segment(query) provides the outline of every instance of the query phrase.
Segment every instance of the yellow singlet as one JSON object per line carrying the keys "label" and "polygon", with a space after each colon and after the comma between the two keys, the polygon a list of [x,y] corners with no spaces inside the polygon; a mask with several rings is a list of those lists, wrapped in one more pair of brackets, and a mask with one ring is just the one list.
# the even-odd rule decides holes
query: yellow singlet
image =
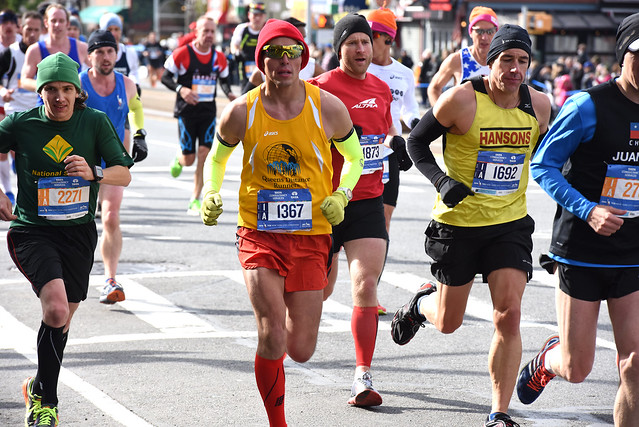
{"label": "yellow singlet", "polygon": [[462,202],[453,208],[448,208],[442,201],[438,193],[433,212],[433,219],[446,224],[464,227],[473,227],[499,224],[523,218],[527,213],[525,193],[529,175],[529,159],[540,133],[536,118],[518,108],[504,109],[494,104],[487,94],[475,91],[477,107],[473,123],[469,131],[463,135],[446,134],[446,144],[444,152],[444,160],[449,176],[473,189],[476,195],[466,197]]}
{"label": "yellow singlet", "polygon": [[267,114],[261,101],[259,87],[247,93],[247,130],[243,141],[244,149],[242,180],[239,196],[239,212],[238,225],[258,230],[309,235],[332,233],[332,228],[321,212],[320,206],[324,199],[332,193],[332,178],[331,145],[322,126],[320,89],[305,82],[306,101],[302,111],[297,117],[287,120],[274,119]]}

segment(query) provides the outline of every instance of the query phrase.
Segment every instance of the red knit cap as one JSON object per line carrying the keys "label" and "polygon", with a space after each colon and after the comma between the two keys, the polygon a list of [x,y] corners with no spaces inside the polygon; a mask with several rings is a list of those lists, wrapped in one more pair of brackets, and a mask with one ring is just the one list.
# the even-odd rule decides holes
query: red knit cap
{"label": "red knit cap", "polygon": [[373,31],[387,34],[394,39],[396,35],[397,27],[396,21],[396,17],[390,9],[382,7],[369,13],[367,20]]}
{"label": "red knit cap", "polygon": [[498,30],[499,26],[497,16],[493,9],[486,7],[482,6],[478,6],[473,8],[470,14],[469,19],[469,23],[468,28],[469,34],[471,34],[472,28],[478,21],[486,21],[492,23]]}
{"label": "red knit cap", "polygon": [[269,19],[259,34],[255,54],[255,60],[260,71],[264,72],[263,66],[260,61],[260,55],[263,53],[262,48],[271,40],[278,37],[287,37],[295,40],[303,46],[301,70],[307,65],[309,58],[309,49],[300,32],[297,28],[288,22],[276,19]]}

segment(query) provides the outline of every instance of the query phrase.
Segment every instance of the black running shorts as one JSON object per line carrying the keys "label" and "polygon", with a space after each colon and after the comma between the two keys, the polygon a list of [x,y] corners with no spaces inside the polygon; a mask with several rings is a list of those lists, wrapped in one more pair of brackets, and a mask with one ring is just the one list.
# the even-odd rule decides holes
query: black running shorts
{"label": "black running shorts", "polygon": [[367,199],[349,202],[345,209],[345,217],[343,222],[338,225],[333,227],[333,253],[338,253],[345,242],[363,238],[378,238],[388,240],[388,234],[386,228],[382,196],[371,199]]}
{"label": "black running shorts", "polygon": [[615,268],[587,267],[570,265],[558,262],[559,287],[562,291],[573,298],[586,301],[597,301],[606,300],[609,298],[620,298],[639,290],[639,267]]}
{"label": "black running shorts", "polygon": [[10,254],[16,266],[30,282],[35,293],[39,296],[42,287],[52,280],[60,278],[64,280],[68,302],[78,303],[86,299],[88,290],[89,276],[94,260],[94,253],[97,243],[96,223],[92,221],[86,224],[70,226],[32,227],[12,227],[7,234],[7,243]]}
{"label": "black running shorts", "polygon": [[528,216],[508,223],[479,227],[460,227],[448,225],[432,220],[426,230],[425,251],[432,258],[431,271],[434,277],[441,283],[451,286],[462,286],[472,281],[476,274],[482,274],[483,281],[487,282],[488,275],[493,271],[504,268],[513,268],[521,270],[527,273],[527,280],[531,279],[533,270],[532,261],[532,234],[534,230],[534,220]]}
{"label": "black running shorts", "polygon": [[181,151],[183,155],[193,154],[197,152],[196,139],[200,147],[201,146],[211,149],[215,132],[216,119],[214,114],[210,116],[201,115],[192,117],[188,116],[178,116],[178,128]]}

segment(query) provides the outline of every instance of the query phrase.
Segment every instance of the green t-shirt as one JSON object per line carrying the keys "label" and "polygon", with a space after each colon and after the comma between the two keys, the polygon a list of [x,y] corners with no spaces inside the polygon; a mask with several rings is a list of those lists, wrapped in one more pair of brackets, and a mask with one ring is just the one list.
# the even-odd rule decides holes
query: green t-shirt
{"label": "green t-shirt", "polygon": [[[131,167],[133,162],[123,146],[107,114],[91,108],[75,111],[70,120],[62,122],[53,121],[46,117],[44,106],[22,112],[12,114],[0,122],[0,152],[15,151],[15,164],[18,181],[18,193],[14,212],[18,219],[11,222],[11,227],[22,226],[65,226],[83,224],[94,220],[99,183],[92,181],[86,181],[78,177],[70,177],[66,175],[64,159],[70,155],[78,155],[84,158],[90,167],[100,164],[102,158],[107,167],[118,165]],[[64,209],[70,209],[70,214]]]}

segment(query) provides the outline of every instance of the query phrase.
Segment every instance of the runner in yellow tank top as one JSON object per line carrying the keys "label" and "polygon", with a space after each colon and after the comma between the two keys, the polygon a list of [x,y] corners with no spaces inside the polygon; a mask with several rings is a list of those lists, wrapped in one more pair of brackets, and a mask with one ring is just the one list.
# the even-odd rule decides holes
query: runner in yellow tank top
{"label": "runner in yellow tank top", "polygon": [[479,90],[475,90],[476,113],[469,130],[462,135],[446,133],[446,148],[443,153],[448,175],[474,191],[474,197],[469,197],[453,208],[446,206],[439,193],[433,211],[433,219],[446,224],[464,227],[474,227],[500,224],[523,218],[527,213],[525,192],[527,187],[529,158],[540,135],[538,121],[534,116],[520,108],[503,108],[495,104],[486,92],[482,80]]}
{"label": "runner in yellow tank top", "polygon": [[[283,361],[286,355],[298,362],[306,362],[315,350],[323,300],[323,289],[327,283],[327,266],[331,244],[331,225],[339,224],[344,218],[344,208],[363,168],[362,150],[346,107],[337,97],[307,84],[299,79],[299,71],[308,63],[308,48],[298,30],[288,22],[270,19],[260,33],[256,50],[256,64],[265,75],[265,83],[229,104],[222,113],[215,142],[205,170],[205,194],[202,206],[202,219],[206,225],[215,225],[222,210],[220,191],[226,164],[233,149],[242,141],[244,152],[240,190],[240,210],[237,237],[238,254],[257,323],[258,343],[255,360],[256,381],[268,416],[270,426],[286,426],[284,406],[285,377]],[[332,192],[331,140],[346,159],[337,191]]]}
{"label": "runner in yellow tank top", "polygon": [[[332,193],[332,171],[330,143],[322,126],[322,118],[319,88],[304,82],[304,86],[307,96],[301,113],[292,119],[278,120],[269,116],[262,103],[259,88],[248,92],[246,97],[248,122],[246,132],[242,142],[244,150],[242,181],[239,196],[240,207],[238,226],[267,231],[279,230],[300,234],[331,234],[331,225],[321,212],[320,206],[326,196]],[[264,207],[269,197],[275,197],[283,203],[290,197],[297,201],[290,209],[283,219],[275,220]],[[279,205],[280,211],[285,205]]]}
{"label": "runner in yellow tank top", "polygon": [[[528,33],[522,27],[506,24],[497,31],[490,45],[487,57],[490,73],[488,77],[478,77],[445,92],[411,132],[407,146],[415,165],[434,185],[438,192],[433,218],[426,231],[426,252],[433,260],[431,271],[438,283],[426,283],[410,301],[395,313],[391,326],[393,340],[400,345],[408,343],[423,323],[430,322],[442,333],[452,333],[461,326],[475,275],[480,273],[488,284],[493,304],[494,332],[488,357],[488,364],[492,385],[491,413],[486,417],[485,427],[518,426],[507,413],[515,385],[522,349],[520,331],[521,301],[525,286],[532,274],[532,236],[534,221],[526,213],[525,194],[530,153],[540,137],[547,129],[550,113],[550,103],[545,95],[523,84],[530,62],[532,48]],[[440,170],[428,144],[445,134],[444,160],[447,172]]]}

